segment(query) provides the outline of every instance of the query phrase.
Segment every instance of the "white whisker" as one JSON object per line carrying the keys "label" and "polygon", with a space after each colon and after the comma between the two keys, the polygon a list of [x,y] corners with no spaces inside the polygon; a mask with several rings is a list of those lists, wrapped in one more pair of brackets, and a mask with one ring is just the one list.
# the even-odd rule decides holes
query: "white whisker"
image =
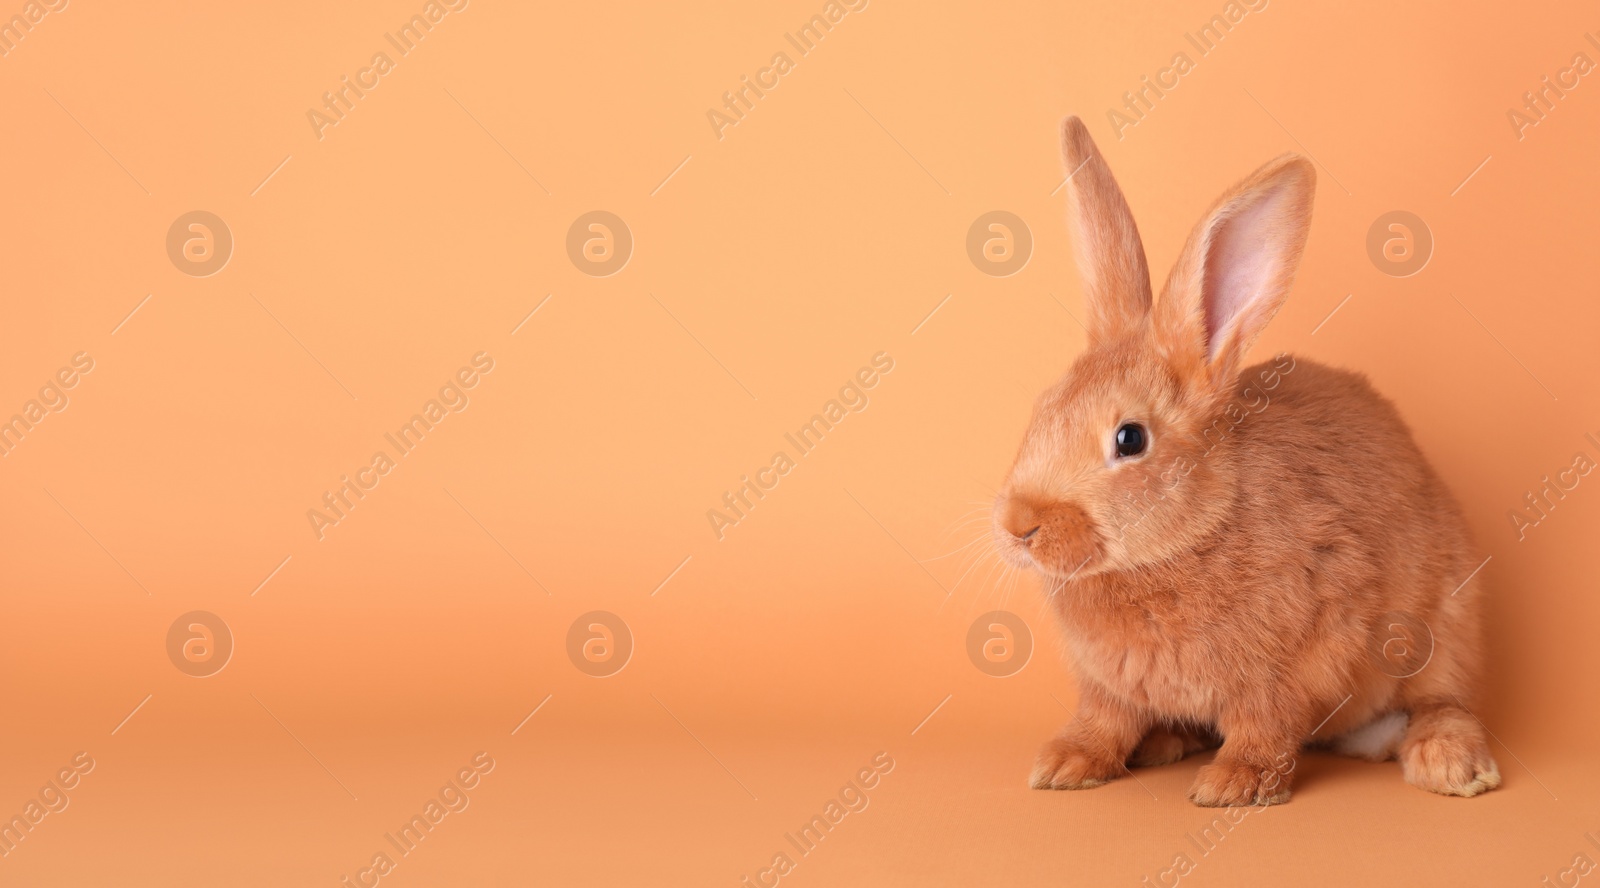
{"label": "white whisker", "polygon": [[958,578],[951,588],[952,593],[959,588],[961,584],[977,565],[983,560],[983,556],[988,553],[980,551],[977,555]]}

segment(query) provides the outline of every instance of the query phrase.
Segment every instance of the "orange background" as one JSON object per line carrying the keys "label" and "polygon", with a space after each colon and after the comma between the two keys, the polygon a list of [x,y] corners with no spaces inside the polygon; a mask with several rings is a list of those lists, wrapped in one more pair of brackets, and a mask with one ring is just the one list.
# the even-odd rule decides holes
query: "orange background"
{"label": "orange background", "polygon": [[[1600,861],[1600,765],[1595,761],[1600,477],[1589,478],[1520,542],[1506,514],[1600,432],[1594,233],[1600,226],[1600,88],[1585,79],[1519,140],[1506,112],[1581,51],[1600,19],[1580,2],[1521,8],[1271,1],[1202,58],[1185,40],[1225,3],[946,5],[877,1],[850,15],[719,140],[705,116],[825,4],[472,4],[451,14],[319,140],[306,117],[424,4],[76,3],[48,15],[0,61],[5,195],[0,417],[22,409],[57,369],[85,350],[96,366],[1,464],[6,715],[0,735],[0,815],[15,815],[81,749],[96,765],[0,864],[8,884],[352,884],[394,832],[481,750],[496,767],[382,884],[737,884],[758,872],[880,750],[896,763],[857,811],[784,879],[784,884],[1151,884],[1214,815],[1184,801],[1194,759],[1082,794],[1026,791],[1029,764],[1075,695],[1035,581],[995,570],[980,512],[1005,473],[1035,395],[1082,350],[1081,297],[1062,215],[1056,126],[1067,112],[1083,115],[1128,194],[1159,279],[1212,197],[1272,155],[1309,151],[1320,165],[1316,219],[1296,290],[1255,353],[1286,351],[1364,371],[1396,402],[1465,506],[1487,564],[1492,687],[1485,711],[1506,785],[1477,801],[1433,797],[1403,785],[1397,768],[1308,755],[1291,805],[1248,816],[1183,882],[1538,884],[1584,855]],[[321,542],[305,515],[480,350],[496,369]],[[896,364],[854,412],[719,542],[705,515],[880,350]],[[968,662],[965,633],[977,615],[1000,607],[1028,621],[1038,649],[1020,674],[997,680]],[[1386,276],[1366,254],[1368,226],[1397,208],[1424,218],[1436,241],[1431,263],[1409,278]],[[566,254],[567,227],[593,209],[620,215],[636,240],[629,264],[609,278],[585,275]],[[172,221],[194,209],[218,214],[236,240],[229,264],[210,278],[183,274],[164,248]],[[167,659],[167,627],[193,609],[221,616],[236,645],[222,672],[195,679]],[[964,248],[971,221],[998,208],[1027,221],[1035,253],[1015,276],[982,274]],[[636,642],[622,672],[594,679],[567,659],[567,627],[594,609],[619,615]],[[1119,141],[1106,113],[1180,51],[1197,64]]]}

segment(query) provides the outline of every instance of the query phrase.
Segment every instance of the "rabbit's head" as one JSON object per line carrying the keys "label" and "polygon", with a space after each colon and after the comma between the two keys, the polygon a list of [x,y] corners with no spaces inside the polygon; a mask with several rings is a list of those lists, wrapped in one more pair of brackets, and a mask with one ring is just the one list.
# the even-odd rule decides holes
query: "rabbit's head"
{"label": "rabbit's head", "polygon": [[1315,177],[1312,163],[1293,154],[1271,161],[1222,196],[1192,232],[1156,304],[1140,236],[1125,199],[1082,122],[1070,116],[1062,127],[1070,223],[1085,295],[1089,344],[1062,379],[1040,396],[1020,450],[994,507],[994,533],[1003,557],[1060,580],[1155,563],[1192,547],[1224,519],[1238,484],[1248,483],[1216,445],[1219,422],[1228,424],[1245,353],[1286,298],[1309,229]]}

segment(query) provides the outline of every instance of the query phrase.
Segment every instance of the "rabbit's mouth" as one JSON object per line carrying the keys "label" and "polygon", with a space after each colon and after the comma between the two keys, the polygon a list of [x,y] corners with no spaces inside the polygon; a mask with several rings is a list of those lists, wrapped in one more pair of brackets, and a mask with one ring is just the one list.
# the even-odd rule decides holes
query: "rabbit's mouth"
{"label": "rabbit's mouth", "polygon": [[1104,558],[1104,549],[1094,522],[1083,508],[1073,503],[1061,501],[1039,503],[1028,497],[1013,494],[1002,497],[996,508],[995,533],[1002,557],[1017,566],[1034,569],[1053,579],[1065,581],[1094,571]]}

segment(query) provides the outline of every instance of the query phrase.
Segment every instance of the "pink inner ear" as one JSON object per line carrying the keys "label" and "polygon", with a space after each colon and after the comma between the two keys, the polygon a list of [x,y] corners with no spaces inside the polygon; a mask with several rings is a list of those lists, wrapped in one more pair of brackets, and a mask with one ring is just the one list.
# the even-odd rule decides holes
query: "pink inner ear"
{"label": "pink inner ear", "polygon": [[1208,358],[1214,358],[1224,333],[1264,295],[1269,285],[1279,274],[1285,237],[1279,212],[1286,189],[1278,189],[1238,208],[1220,219],[1212,232],[1205,264],[1203,292]]}

